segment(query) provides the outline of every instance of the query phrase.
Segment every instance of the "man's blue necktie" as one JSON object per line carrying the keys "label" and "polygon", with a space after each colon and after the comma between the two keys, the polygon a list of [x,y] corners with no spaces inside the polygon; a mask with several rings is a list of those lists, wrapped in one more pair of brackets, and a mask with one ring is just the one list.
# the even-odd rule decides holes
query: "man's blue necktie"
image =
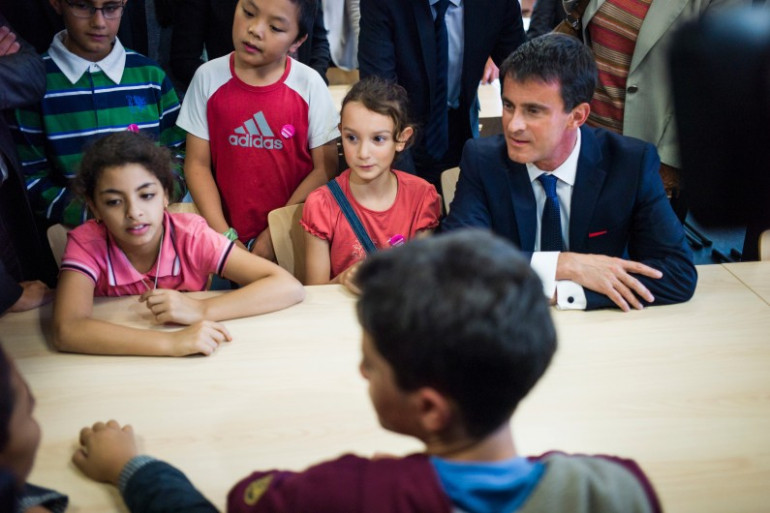
{"label": "man's blue necktie", "polygon": [[436,48],[436,78],[431,101],[430,115],[426,127],[426,147],[430,156],[435,160],[439,160],[446,152],[448,148],[448,109],[447,105],[448,55],[448,35],[445,20],[445,16],[450,0],[440,0],[435,4],[436,16],[434,23],[434,29]]}
{"label": "man's blue necktie", "polygon": [[556,191],[556,186],[558,178],[548,173],[544,173],[537,177],[544,189],[546,194],[546,200],[543,209],[541,220],[541,230],[540,251],[562,251],[563,247],[561,227],[561,221],[559,200]]}

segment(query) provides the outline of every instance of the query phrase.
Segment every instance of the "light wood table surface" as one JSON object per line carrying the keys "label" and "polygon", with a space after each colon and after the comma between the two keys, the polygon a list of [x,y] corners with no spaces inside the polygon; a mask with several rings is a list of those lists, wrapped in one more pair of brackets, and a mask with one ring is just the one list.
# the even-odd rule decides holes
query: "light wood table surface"
{"label": "light wood table surface", "polygon": [[[722,264],[743,283],[752,290],[767,303],[770,304],[770,262],[748,262],[744,263],[736,263]],[[767,336],[770,340],[770,335]]]}
{"label": "light wood table surface", "polygon": [[[72,513],[124,511],[115,489],[85,480],[69,462],[80,428],[97,420],[115,419],[134,424],[143,451],[176,464],[220,508],[231,485],[254,469],[279,468],[299,469],[346,452],[403,454],[420,449],[419,442],[381,430],[368,400],[365,383],[357,372],[360,331],[355,319],[354,298],[337,286],[308,287],[306,302],[274,314],[226,322],[235,339],[208,358],[107,357],[53,353],[42,338],[50,321],[51,307],[0,317],[0,341],[17,362],[37,398],[37,417],[43,428],[43,439],[31,481],[70,494]],[[553,312],[561,343],[553,364],[516,414],[513,428],[519,452],[534,455],[554,448],[571,452],[618,454],[636,459],[652,479],[668,512],[709,512],[752,513],[770,510],[770,306],[723,265],[699,266],[699,286],[689,303],[624,314],[618,311]],[[95,316],[131,325],[148,326],[142,305],[133,298],[97,301]]]}

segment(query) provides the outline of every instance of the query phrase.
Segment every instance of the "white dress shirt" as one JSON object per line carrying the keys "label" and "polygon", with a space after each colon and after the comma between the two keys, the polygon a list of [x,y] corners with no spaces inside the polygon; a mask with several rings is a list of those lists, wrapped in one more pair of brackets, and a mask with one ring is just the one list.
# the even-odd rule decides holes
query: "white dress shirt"
{"label": "white dress shirt", "polygon": [[[536,202],[537,214],[537,222],[534,251],[531,261],[531,265],[542,281],[545,295],[550,298],[557,293],[557,308],[562,309],[585,309],[587,304],[585,293],[582,286],[572,281],[566,280],[556,280],[556,271],[560,252],[546,252],[540,251],[541,243],[541,221],[543,208],[546,200],[546,192],[537,177],[547,172],[541,170],[531,163],[526,164]],[[571,206],[571,199],[576,176],[578,159],[581,145],[581,135],[578,129],[575,146],[570,154],[562,164],[550,173],[557,178],[556,192],[559,200],[563,246],[565,251],[569,251],[569,225]]]}

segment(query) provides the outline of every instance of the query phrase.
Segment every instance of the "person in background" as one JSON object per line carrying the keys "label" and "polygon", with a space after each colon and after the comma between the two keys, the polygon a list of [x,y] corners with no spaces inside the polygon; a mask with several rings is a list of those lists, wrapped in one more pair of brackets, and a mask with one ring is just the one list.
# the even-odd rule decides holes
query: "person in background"
{"label": "person in background", "polygon": [[60,493],[28,483],[27,479],[33,467],[41,436],[40,426],[33,417],[35,400],[29,388],[13,362],[0,346],[0,511],[7,513],[64,513],[68,504],[68,498]]}
{"label": "person in background", "polygon": [[[301,472],[279,470],[257,471],[235,484],[227,497],[228,513],[377,511],[383,513],[517,512],[526,513],[565,511],[616,513],[650,513],[662,511],[653,487],[635,462],[611,456],[570,455],[558,452],[526,457],[517,450],[511,427],[511,416],[548,367],[556,348],[556,335],[538,277],[511,244],[486,232],[472,231],[428,238],[373,255],[362,265],[357,280],[362,292],[356,308],[362,329],[360,373],[368,381],[369,397],[382,428],[415,438],[424,443],[424,451],[403,457],[385,456],[369,459],[349,454],[315,465]],[[138,453],[131,428],[113,420],[80,430],[80,447],[73,455],[73,463],[89,478],[118,485],[130,511],[161,512],[173,502],[179,511],[217,511],[179,471],[166,463]]]}
{"label": "person in background", "polygon": [[534,38],[523,45],[506,60],[500,70],[503,110],[501,135],[468,141],[464,149],[456,195],[440,229],[448,231],[465,227],[483,227],[505,237],[530,254],[532,265],[543,279],[545,295],[561,309],[592,309],[616,306],[625,311],[651,305],[685,302],[693,295],[698,278],[682,226],[668,203],[659,174],[659,161],[654,145],[608,131],[583,126],[591,109],[589,104],[596,82],[596,65],[590,50],[575,37],[553,33]]}
{"label": "person in background", "polygon": [[55,36],[48,51],[42,56],[46,69],[46,93],[41,101],[33,106],[17,109],[15,113],[17,145],[33,210],[43,222],[50,224],[59,223],[76,226],[87,220],[87,207],[69,190],[69,182],[75,175],[85,146],[95,139],[116,131],[132,130],[141,131],[175,152],[178,164],[175,194],[181,198],[186,191],[181,169],[183,157],[184,134],[175,124],[179,109],[178,98],[168,77],[157,64],[141,54],[125,49],[116,35],[127,2],[111,0],[52,0],[52,5],[60,15],[66,28]]}
{"label": "person in background", "polygon": [[316,0],[239,0],[234,16],[232,30],[234,52],[205,63],[197,71],[185,98],[179,118],[179,126],[188,132],[185,173],[193,200],[210,226],[251,251],[270,260],[275,258],[266,216],[271,210],[304,201],[309,193],[336,176],[338,163],[336,139],[339,135],[338,116],[330,92],[317,72],[290,57],[306,40],[317,13]]}
{"label": "person in background", "polygon": [[[260,314],[285,308],[302,300],[305,292],[300,283],[285,270],[238,247],[208,227],[199,215],[166,212],[173,182],[172,163],[168,150],[155,144],[144,135],[119,131],[96,142],[85,154],[74,186],[92,211],[95,218],[69,232],[62,262],[53,320],[53,343],[58,350],[96,354],[185,356],[191,354],[212,354],[222,342],[231,340],[228,330],[218,321]],[[136,295],[146,305],[151,322],[180,324],[187,327],[177,331],[145,330],[117,325],[92,318],[94,296]],[[204,290],[210,274],[216,274],[240,284],[240,289],[212,297],[196,299],[181,292]]]}
{"label": "person in background", "polygon": [[[198,67],[205,62],[231,53],[234,49],[232,34],[233,16],[239,0],[187,0],[176,6],[174,14],[174,28],[172,36],[170,62],[174,76],[184,90],[188,88]],[[330,64],[330,44],[324,22],[321,0],[319,0],[313,23],[309,26],[306,39],[291,57],[316,70],[327,84],[326,72]]]}
{"label": "person in background", "polygon": [[[438,225],[441,208],[440,199],[434,187],[421,178],[395,170],[392,165],[397,153],[403,151],[413,134],[413,129],[408,120],[406,91],[402,87],[375,77],[369,77],[355,84],[343,99],[340,128],[343,148],[349,168],[334,180],[374,247],[369,250],[390,248],[413,238],[430,234]],[[306,266],[306,284],[342,283],[355,292],[354,279],[356,270],[367,254],[367,245],[361,242],[330,187],[335,184],[314,190],[308,197],[304,206],[301,224],[305,230]]]}
{"label": "person in background", "polygon": [[563,4],[563,0],[537,0],[534,4],[531,14],[530,23],[527,32],[527,38],[531,39],[552,31],[560,22],[566,18],[566,11]]}
{"label": "person in background", "polygon": [[751,0],[590,0],[582,17],[583,39],[595,55],[599,72],[596,88],[591,104],[591,112],[587,124],[598,127],[655,144],[661,161],[660,172],[665,188],[679,219],[683,221],[686,214],[686,197],[681,197],[680,164],[675,115],[668,68],[668,56],[673,33],[676,27],[708,11],[734,5],[747,5]]}
{"label": "person in background", "polygon": [[333,63],[339,68],[349,71],[358,69],[358,62],[357,57],[360,26],[360,0],[325,0],[323,4],[324,18],[324,23],[328,31],[328,40],[330,47],[330,53]]}
{"label": "person in background", "polygon": [[405,88],[409,96],[409,110],[423,136],[412,145],[397,163],[398,168],[416,174],[440,189],[440,172],[458,165],[464,141],[479,134],[477,92],[489,56],[498,65],[525,40],[519,0],[479,0],[463,2],[459,0],[361,0],[358,57],[361,78],[374,75],[397,83]]}
{"label": "person in background", "polygon": [[[56,269],[48,250],[44,245],[33,216],[24,185],[24,180],[13,139],[3,112],[0,116],[0,314],[6,311],[21,311],[31,309],[51,301],[54,295],[46,283],[54,284]],[[45,76],[43,62],[30,45],[18,37],[0,11],[0,112],[38,102],[45,92]]]}

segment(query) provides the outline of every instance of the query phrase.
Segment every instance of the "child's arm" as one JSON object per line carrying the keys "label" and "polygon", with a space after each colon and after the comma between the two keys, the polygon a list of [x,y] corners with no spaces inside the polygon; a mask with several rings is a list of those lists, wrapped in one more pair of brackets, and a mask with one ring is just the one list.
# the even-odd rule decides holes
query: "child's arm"
{"label": "child's arm", "polygon": [[313,162],[313,169],[300,184],[285,204],[290,205],[300,203],[304,201],[309,193],[325,184],[337,175],[338,161],[336,139],[325,144],[311,149],[311,155]]}
{"label": "child's arm", "polygon": [[[312,170],[300,184],[288,200],[286,205],[296,204],[305,201],[309,193],[325,184],[337,175],[338,162],[336,140],[310,150],[314,166]],[[269,260],[275,260],[274,250],[270,236],[269,228],[265,228],[257,237],[251,251],[255,254]]]}
{"label": "child's arm", "polygon": [[63,270],[60,276],[54,308],[53,328],[53,345],[60,351],[99,354],[128,355],[153,355],[182,356],[199,353],[211,355],[221,342],[232,340],[225,326],[215,322],[204,321],[177,331],[167,331],[145,330],[123,326],[92,318],[94,284],[89,278],[79,272]]}
{"label": "child's arm", "polygon": [[353,281],[361,261],[356,262],[346,269],[341,273],[330,280],[329,277],[331,273],[330,250],[328,241],[320,238],[308,232],[305,232],[306,264],[306,273],[305,280],[308,285],[329,284],[342,284],[352,292],[358,294],[360,291]]}
{"label": "child's arm", "polygon": [[198,300],[178,291],[162,289],[146,292],[140,299],[145,301],[158,322],[165,323],[173,322],[183,324],[190,324],[204,320],[216,321],[251,316],[282,309],[304,300],[304,288],[291,274],[277,265],[235,246],[223,268],[223,276],[242,285],[239,289],[210,298]]}
{"label": "child's arm", "polygon": [[211,228],[220,233],[226,232],[229,226],[224,216],[220,195],[212,173],[209,141],[188,133],[186,141],[185,175],[190,193],[196,206]]}
{"label": "child's arm", "polygon": [[118,486],[129,510],[149,513],[173,510],[197,513],[214,513],[218,510],[200,493],[180,471],[165,463],[145,456],[139,456],[132,428],[127,425],[122,427],[113,419],[106,423],[98,422],[91,427],[81,429],[79,438],[80,448],[73,454],[72,462],[90,479]]}

